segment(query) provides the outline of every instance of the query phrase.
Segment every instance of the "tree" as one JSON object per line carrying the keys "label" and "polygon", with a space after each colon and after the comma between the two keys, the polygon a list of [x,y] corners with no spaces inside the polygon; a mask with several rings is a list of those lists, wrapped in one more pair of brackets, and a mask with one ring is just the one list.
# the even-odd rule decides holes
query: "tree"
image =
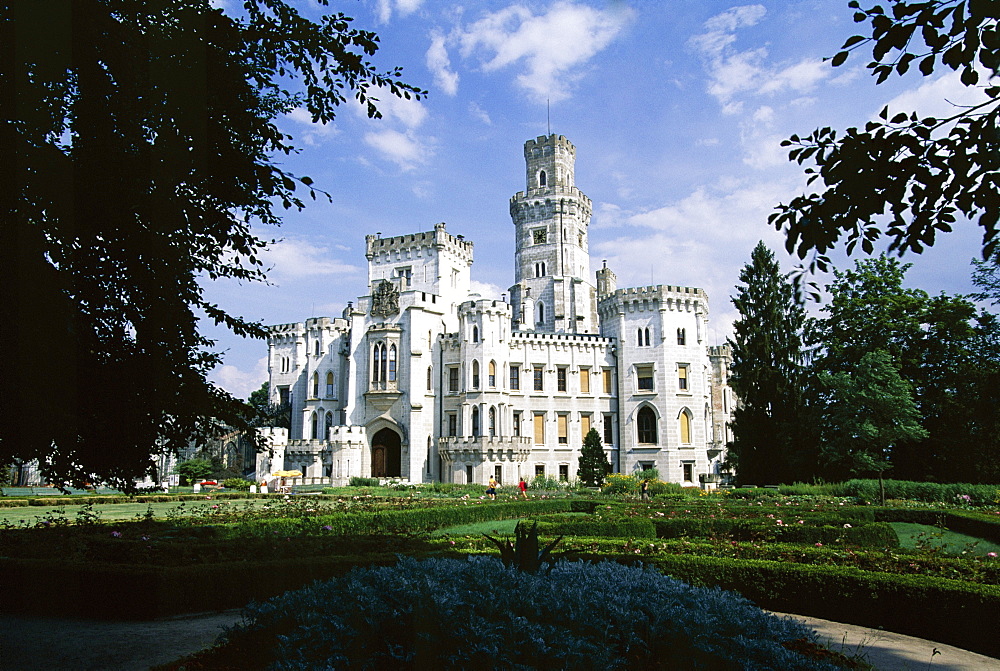
{"label": "tree", "polygon": [[938,232],[950,232],[958,217],[969,218],[983,228],[983,258],[997,251],[1000,210],[1000,183],[994,178],[1000,163],[1000,87],[991,82],[980,86],[981,72],[988,79],[1000,74],[1000,11],[996,2],[983,0],[888,0],[888,11],[881,4],[862,10],[857,0],[850,1],[856,23],[869,22],[870,31],[850,37],[831,61],[835,67],[844,63],[852,52],[870,44],[873,58],[867,66],[880,84],[893,74],[904,75],[914,63],[924,77],[942,66],[960,72],[961,84],[982,89],[984,101],[970,107],[957,107],[949,118],[920,118],[915,112],[882,110],[879,120],[868,122],[863,129],[850,128],[841,136],[829,127],[818,129],[805,138],[794,135],[782,144],[791,147],[789,159],[802,165],[810,160],[815,167],[806,168],[809,184],[820,183],[819,192],[796,197],[788,205],[780,204],[768,221],[786,234],[786,248],[804,258],[812,253],[810,268],[828,269],[830,262],[826,255],[845,235],[848,254],[859,244],[865,253],[872,253],[876,241],[886,236],[889,252],[918,252],[934,243]]}
{"label": "tree", "polygon": [[[886,351],[903,378],[910,383],[921,425],[928,434],[919,439],[895,444],[892,457],[893,474],[904,479],[979,482],[993,477],[993,466],[1000,458],[1000,435],[990,429],[997,424],[989,407],[996,407],[996,382],[1000,364],[1000,335],[995,318],[960,296],[928,296],[925,292],[904,287],[907,266],[884,255],[858,261],[852,271],[835,271],[835,279],[827,288],[832,299],[822,309],[826,317],[815,321],[809,331],[809,344],[818,350],[812,366],[815,371],[831,373],[857,371],[864,357],[876,351]],[[810,389],[809,399],[822,399],[823,388]],[[838,477],[838,473],[826,472],[825,477]]]}
{"label": "tree", "polygon": [[818,379],[824,391],[824,409],[821,427],[821,457],[843,473],[877,475],[881,485],[884,472],[893,467],[893,451],[897,445],[926,437],[927,433],[919,423],[919,414],[909,384],[900,376],[898,368],[886,350],[877,350],[865,354],[854,369],[835,372],[819,372]]}
{"label": "tree", "polygon": [[265,381],[259,389],[251,393],[247,402],[257,411],[253,422],[255,426],[264,427],[279,427],[289,429],[291,425],[290,408],[289,404],[274,404],[270,400],[269,382]]}
{"label": "tree", "polygon": [[50,3],[4,3],[0,11],[0,43],[18,46],[4,50],[0,70],[0,149],[0,217],[5,235],[0,261],[6,272],[0,296],[0,340],[16,355],[0,357],[0,462],[38,459],[43,475],[60,482],[106,481],[125,488],[152,468],[152,453],[173,451],[216,434],[220,424],[239,429],[251,428],[253,409],[207,382],[206,374],[221,358],[198,328],[201,320],[222,324],[240,336],[263,337],[263,329],[206,301],[199,280],[223,278],[251,281],[263,279],[259,255],[265,244],[251,226],[280,223],[280,208],[302,208],[297,185],[316,198],[311,178],[289,174],[272,157],[296,151],[291,138],[277,129],[277,116],[303,106],[315,121],[328,122],[349,94],[367,106],[369,116],[377,116],[375,90],[410,98],[424,93],[398,80],[399,69],[380,74],[367,59],[378,50],[376,34],[351,28],[350,19],[338,13],[311,22],[282,0],[248,0],[240,16],[230,16],[207,0],[166,0],[151,4],[118,0],[76,0]]}
{"label": "tree", "polygon": [[598,432],[592,427],[585,437],[580,455],[577,476],[586,486],[601,486],[604,482],[606,475],[611,472],[612,467],[605,453]]}
{"label": "tree", "polygon": [[729,461],[736,469],[739,481],[757,483],[790,481],[804,475],[806,446],[802,430],[806,423],[802,393],[802,334],[804,311],[795,298],[792,286],[782,272],[772,252],[760,241],[751,254],[751,262],[742,269],[736,296],[731,300],[741,316],[733,325],[734,336],[730,343],[733,353],[730,384],[738,400],[732,419],[733,440],[729,448]]}
{"label": "tree", "polygon": [[194,484],[198,479],[207,479],[216,469],[216,467],[209,458],[192,458],[177,464],[176,471],[181,477],[181,484],[186,485]]}

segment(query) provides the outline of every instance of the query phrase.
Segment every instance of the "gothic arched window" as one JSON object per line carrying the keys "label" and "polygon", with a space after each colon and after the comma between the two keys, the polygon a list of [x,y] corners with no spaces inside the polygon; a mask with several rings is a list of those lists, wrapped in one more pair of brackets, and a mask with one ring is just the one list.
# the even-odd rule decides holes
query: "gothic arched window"
{"label": "gothic arched window", "polygon": [[312,383],[312,398],[319,398],[319,377],[318,372],[314,372]]}
{"label": "gothic arched window", "polygon": [[643,347],[643,335],[641,327],[637,332],[637,345],[641,347],[642,345]]}
{"label": "gothic arched window", "polygon": [[488,369],[488,384],[490,388],[496,388],[496,364],[494,361],[490,361]]}
{"label": "gothic arched window", "polygon": [[326,396],[331,399],[334,395],[334,377],[332,372],[327,372],[326,379]]}
{"label": "gothic arched window", "polygon": [[543,324],[545,321],[545,311],[543,303],[539,302],[536,307],[536,324]]}
{"label": "gothic arched window", "polygon": [[691,443],[692,418],[690,413],[686,408],[680,412],[679,419],[680,443],[686,445]]}
{"label": "gothic arched window", "polygon": [[683,328],[677,328],[677,345],[686,345],[686,330]]}
{"label": "gothic arched window", "polygon": [[320,354],[320,350],[321,344],[319,339],[318,338],[315,342],[314,347],[314,354],[317,356],[321,355]]}
{"label": "gothic arched window", "polygon": [[472,433],[473,437],[480,435],[480,415],[479,408],[474,406],[472,409]]}
{"label": "gothic arched window", "polygon": [[318,431],[318,418],[316,412],[311,413],[311,438],[316,440]]}
{"label": "gothic arched window", "polygon": [[649,406],[644,406],[637,412],[637,436],[639,444],[657,444],[657,419],[653,410]]}
{"label": "gothic arched window", "polygon": [[650,331],[648,327],[644,329],[645,343],[646,346],[650,346]]}
{"label": "gothic arched window", "polygon": [[396,347],[394,344],[389,347],[388,366],[388,382],[395,382],[397,377],[397,352]]}
{"label": "gothic arched window", "polygon": [[480,369],[478,361],[474,360],[472,363],[472,389],[479,389],[480,383]]}
{"label": "gothic arched window", "polygon": [[473,326],[472,335],[472,342],[477,343],[475,342],[479,342],[479,333],[478,326]]}
{"label": "gothic arched window", "polygon": [[496,409],[494,406],[490,406],[488,413],[489,429],[489,434],[491,437],[497,435],[497,428],[496,424],[497,420]]}
{"label": "gothic arched window", "polygon": [[546,173],[543,169],[539,174],[539,186],[543,187],[547,185],[547,177]]}

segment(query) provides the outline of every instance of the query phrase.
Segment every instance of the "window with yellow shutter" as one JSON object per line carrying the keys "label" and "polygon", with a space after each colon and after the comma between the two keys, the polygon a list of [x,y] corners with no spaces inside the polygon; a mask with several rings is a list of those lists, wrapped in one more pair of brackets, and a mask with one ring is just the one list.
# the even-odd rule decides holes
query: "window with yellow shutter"
{"label": "window with yellow shutter", "polygon": [[544,413],[536,413],[534,416],[534,436],[535,444],[544,444]]}
{"label": "window with yellow shutter", "polygon": [[585,368],[580,368],[580,392],[584,394],[590,394],[590,370]]}
{"label": "window with yellow shutter", "polygon": [[584,440],[591,429],[591,415],[587,414],[581,414],[581,434]]}
{"label": "window with yellow shutter", "polygon": [[558,444],[568,444],[568,416],[564,414],[557,415],[558,433]]}

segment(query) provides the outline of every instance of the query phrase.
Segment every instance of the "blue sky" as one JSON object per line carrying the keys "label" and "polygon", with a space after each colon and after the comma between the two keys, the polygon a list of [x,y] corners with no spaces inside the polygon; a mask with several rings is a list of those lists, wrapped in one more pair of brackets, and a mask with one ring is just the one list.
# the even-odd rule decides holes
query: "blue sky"
{"label": "blue sky", "polygon": [[[767,214],[805,189],[802,169],[788,161],[780,140],[824,126],[842,129],[873,119],[882,107],[940,115],[973,96],[951,73],[891,79],[878,87],[864,68],[870,54],[856,53],[839,69],[824,63],[857,28],[846,0],[809,0],[738,4],[705,0],[521,2],[452,2],[437,0],[360,0],[335,3],[334,9],[354,17],[356,27],[377,31],[383,45],[374,62],[384,70],[402,65],[405,80],[431,92],[420,102],[382,97],[383,120],[370,120],[354,102],[343,107],[333,124],[317,125],[301,109],[279,120],[303,151],[282,161],[292,173],[309,176],[334,198],[286,215],[283,227],[259,230],[261,237],[279,239],[265,256],[270,285],[221,282],[206,284],[206,296],[235,314],[272,324],[300,321],[312,316],[338,316],[348,301],[365,292],[364,234],[379,232],[386,236],[430,230],[441,221],[476,244],[473,277],[478,293],[499,297],[513,279],[513,229],[507,200],[524,186],[523,141],[547,133],[547,100],[552,132],[567,136],[577,147],[576,185],[594,201],[589,243],[593,271],[606,259],[622,286],[672,284],[705,288],[711,301],[710,344],[724,343],[736,314],[729,299],[758,239],[772,247],[787,270],[798,261],[783,254],[783,237],[766,224]],[[910,283],[933,293],[970,292],[970,259],[979,252],[980,229],[967,223],[920,256],[911,256]],[[211,379],[242,398],[266,380],[266,344],[208,329],[226,358]],[[318,18],[321,8],[302,0],[302,12]]]}

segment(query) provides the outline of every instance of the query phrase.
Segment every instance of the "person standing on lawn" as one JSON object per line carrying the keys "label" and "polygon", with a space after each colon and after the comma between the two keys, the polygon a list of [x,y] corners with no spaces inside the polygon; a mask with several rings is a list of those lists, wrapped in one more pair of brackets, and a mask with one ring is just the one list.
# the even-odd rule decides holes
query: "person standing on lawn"
{"label": "person standing on lawn", "polygon": [[526,492],[527,488],[527,484],[522,476],[518,484],[519,489],[522,497],[526,499],[528,498]]}
{"label": "person standing on lawn", "polygon": [[496,500],[496,490],[498,483],[496,479],[491,476],[489,480],[486,492],[491,500]]}

